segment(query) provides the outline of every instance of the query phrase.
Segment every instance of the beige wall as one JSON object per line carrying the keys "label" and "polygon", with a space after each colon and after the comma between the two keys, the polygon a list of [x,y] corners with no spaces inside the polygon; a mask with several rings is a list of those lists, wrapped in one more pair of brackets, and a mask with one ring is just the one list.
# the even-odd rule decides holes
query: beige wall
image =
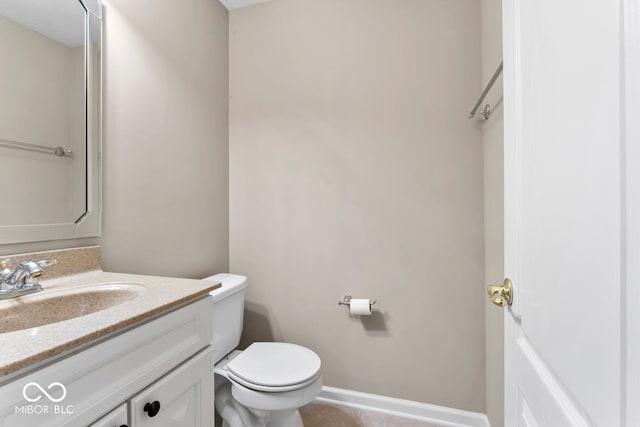
{"label": "beige wall", "polygon": [[[494,109],[489,121],[483,123],[485,218],[485,283],[501,284],[504,278],[503,265],[504,240],[503,229],[503,127],[502,78],[500,78],[486,99]],[[493,427],[500,427],[504,425],[503,386],[504,377],[503,372],[504,351],[503,344],[503,319],[504,311],[492,304],[485,297],[486,365],[486,380],[487,414]],[[482,0],[482,65],[483,85],[487,84],[502,59],[501,0]]]}
{"label": "beige wall", "polygon": [[[244,342],[273,339],[299,343],[317,351],[322,359],[325,384],[345,388],[477,411],[485,411],[484,292],[482,150],[480,128],[465,117],[480,88],[480,3],[473,0],[405,0],[397,3],[384,0],[276,0],[230,13],[230,243],[231,271],[249,275]],[[355,297],[379,298],[374,317],[352,318],[336,302],[349,292]]]}
{"label": "beige wall", "polygon": [[195,278],[228,270],[228,12],[218,1],[208,0],[171,1],[167,0],[151,1],[105,0],[103,108],[103,213],[102,260],[106,270]]}
{"label": "beige wall", "polygon": [[[478,128],[464,117],[482,84],[474,71],[480,68],[478,5],[472,0],[391,2],[385,1],[279,0],[232,13],[230,30],[231,150],[231,270],[250,275],[244,340],[275,339],[301,343],[319,352],[324,362],[325,384],[478,411],[485,411],[482,148]],[[112,0],[106,2],[104,108],[104,217],[102,238],[0,246],[1,254],[102,243],[104,265],[109,270],[196,277],[228,269],[227,152],[227,12],[217,1],[193,0],[189,3]],[[483,127],[485,146],[486,232],[492,236],[487,244],[487,280],[501,280],[500,228],[501,194],[496,192],[501,164],[501,110]],[[375,316],[352,319],[335,303],[347,293],[379,298]],[[487,309],[487,373],[495,373],[496,350],[493,333],[497,311]],[[494,426],[502,395],[496,377],[488,378],[486,404]],[[483,81],[497,64],[493,34],[483,33]],[[490,15],[498,0],[482,1],[484,27]]]}

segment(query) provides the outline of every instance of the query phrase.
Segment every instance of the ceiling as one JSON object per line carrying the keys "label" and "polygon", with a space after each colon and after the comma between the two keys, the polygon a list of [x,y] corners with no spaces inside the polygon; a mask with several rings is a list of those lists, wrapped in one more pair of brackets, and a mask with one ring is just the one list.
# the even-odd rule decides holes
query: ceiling
{"label": "ceiling", "polygon": [[245,7],[264,2],[268,1],[270,0],[220,0],[221,3],[229,10],[237,9],[243,7]]}
{"label": "ceiling", "polygon": [[79,0],[1,0],[0,5],[0,15],[70,47],[84,46],[84,22],[85,10]]}

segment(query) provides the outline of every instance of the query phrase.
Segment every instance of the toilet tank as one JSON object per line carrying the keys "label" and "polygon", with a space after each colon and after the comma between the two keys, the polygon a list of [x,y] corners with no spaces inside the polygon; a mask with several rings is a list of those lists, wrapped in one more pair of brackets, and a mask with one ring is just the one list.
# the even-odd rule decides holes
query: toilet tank
{"label": "toilet tank", "polygon": [[221,283],[221,287],[215,290],[210,292],[213,300],[213,344],[212,342],[215,364],[239,345],[243,325],[244,303],[247,280],[246,276],[224,273],[208,277],[202,280],[216,281]]}

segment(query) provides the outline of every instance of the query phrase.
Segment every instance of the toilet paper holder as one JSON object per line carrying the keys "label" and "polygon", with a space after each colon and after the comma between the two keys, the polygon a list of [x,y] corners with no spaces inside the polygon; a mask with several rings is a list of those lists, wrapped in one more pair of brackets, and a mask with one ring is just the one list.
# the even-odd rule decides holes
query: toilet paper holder
{"label": "toilet paper holder", "polygon": [[[343,300],[338,302],[338,305],[343,305],[350,306],[350,304],[352,297],[351,295],[346,295],[343,299]],[[374,300],[370,300],[370,306],[374,305],[377,301],[377,299],[372,299]]]}

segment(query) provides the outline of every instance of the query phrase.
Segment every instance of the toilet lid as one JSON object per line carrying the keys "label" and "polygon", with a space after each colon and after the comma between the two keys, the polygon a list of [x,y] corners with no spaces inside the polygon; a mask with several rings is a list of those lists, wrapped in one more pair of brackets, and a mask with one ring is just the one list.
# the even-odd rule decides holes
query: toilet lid
{"label": "toilet lid", "polygon": [[249,387],[269,389],[278,388],[292,389],[296,386],[303,386],[312,382],[319,376],[321,364],[319,356],[311,350],[295,344],[283,343],[258,342],[252,344],[238,356],[228,363],[227,368],[230,376]]}

